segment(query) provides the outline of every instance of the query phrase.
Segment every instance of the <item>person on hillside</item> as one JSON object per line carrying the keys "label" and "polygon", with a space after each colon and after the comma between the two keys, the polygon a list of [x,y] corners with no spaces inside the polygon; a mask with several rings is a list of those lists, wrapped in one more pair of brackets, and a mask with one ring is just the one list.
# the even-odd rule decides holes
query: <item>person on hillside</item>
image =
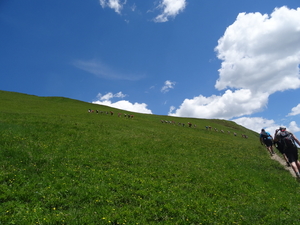
{"label": "person on hillside", "polygon": [[262,145],[265,145],[271,156],[275,154],[274,150],[273,149],[273,137],[269,134],[271,133],[267,132],[263,129],[262,128],[260,135],[260,141]]}
{"label": "person on hillside", "polygon": [[[275,140],[274,141],[274,145],[282,155],[284,159],[286,162],[286,166],[290,167],[291,166],[287,157],[285,153],[285,149],[284,148],[283,143],[281,143],[281,140],[277,139]],[[279,131],[279,129],[276,129],[275,131],[274,138],[276,137]]]}
{"label": "person on hillside", "polygon": [[300,178],[300,172],[299,174],[300,168],[300,163],[298,159],[298,148],[296,144],[300,145],[300,143],[299,141],[294,134],[288,131],[287,131],[285,127],[280,127],[278,131],[277,129],[276,135],[274,139],[274,141],[279,143],[283,146],[285,155],[288,159],[288,160],[298,179]]}

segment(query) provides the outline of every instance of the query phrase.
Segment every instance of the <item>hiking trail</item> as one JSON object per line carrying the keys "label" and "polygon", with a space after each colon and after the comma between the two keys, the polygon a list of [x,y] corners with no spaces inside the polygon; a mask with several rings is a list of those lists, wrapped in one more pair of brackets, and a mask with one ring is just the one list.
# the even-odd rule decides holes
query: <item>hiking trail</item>
{"label": "hiking trail", "polygon": [[296,178],[295,172],[293,171],[292,167],[287,167],[286,164],[285,160],[282,158],[276,153],[275,155],[271,156],[271,159],[278,161],[282,166],[283,164],[284,169],[288,170],[292,176]]}

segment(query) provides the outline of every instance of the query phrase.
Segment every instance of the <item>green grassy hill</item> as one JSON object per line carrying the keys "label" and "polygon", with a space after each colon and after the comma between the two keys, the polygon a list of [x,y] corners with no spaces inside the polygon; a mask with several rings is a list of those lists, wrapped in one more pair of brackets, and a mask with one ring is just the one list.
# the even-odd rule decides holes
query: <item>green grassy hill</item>
{"label": "green grassy hill", "polygon": [[[40,97],[10,92],[0,91],[0,224],[170,224],[299,224],[300,202],[299,183],[278,163],[270,158],[265,148],[259,144],[258,134],[230,121],[172,117],[134,113],[99,105],[58,97]],[[162,123],[161,121],[175,121],[175,124]],[[205,126],[212,126],[212,131],[206,130]],[[93,109],[95,113],[88,113],[88,109]],[[188,122],[193,123],[192,127],[187,126]],[[129,113],[133,118],[124,117]],[[105,114],[110,111],[115,115]],[[220,131],[215,133],[214,127]],[[247,139],[240,136],[246,134]]]}

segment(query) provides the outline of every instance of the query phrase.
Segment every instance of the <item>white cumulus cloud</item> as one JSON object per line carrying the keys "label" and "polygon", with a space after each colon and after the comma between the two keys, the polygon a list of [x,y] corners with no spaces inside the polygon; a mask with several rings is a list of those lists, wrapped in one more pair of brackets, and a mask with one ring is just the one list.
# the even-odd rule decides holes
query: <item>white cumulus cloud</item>
{"label": "white cumulus cloud", "polygon": [[[215,88],[219,90],[225,90],[223,96],[215,96],[207,97],[200,95],[190,99],[185,99],[177,110],[173,108],[168,115],[177,116],[188,116],[200,118],[220,118],[229,119],[246,115],[250,115],[255,112],[263,110],[267,105],[269,96],[276,92],[291,89],[298,89],[300,86],[299,66],[300,62],[300,8],[294,9],[290,9],[286,7],[277,8],[269,15],[258,13],[240,13],[232,25],[227,28],[223,36],[219,39],[218,44],[215,49],[217,56],[222,62],[219,72],[219,79],[216,81]],[[298,108],[291,112],[298,113]]]}
{"label": "white cumulus cloud", "polygon": [[119,92],[115,94],[114,94],[110,92],[106,94],[104,95],[103,96],[100,92],[97,96],[98,97],[100,101],[105,101],[109,100],[113,98],[123,98],[127,96],[121,92]]}
{"label": "white cumulus cloud", "polygon": [[260,129],[264,129],[272,135],[273,135],[274,131],[279,128],[279,125],[274,122],[276,121],[267,119],[260,117],[240,117],[242,118],[234,119],[233,121],[240,125],[244,126],[245,127],[258,133],[262,130]]}
{"label": "white cumulus cloud", "polygon": [[215,49],[219,59],[223,61],[219,73],[220,77],[216,83],[215,87],[220,90],[227,88],[248,88],[252,90],[264,91],[271,94],[277,91],[283,91],[289,89],[296,89],[300,87],[299,71],[300,55],[300,47],[299,43],[300,37],[300,7],[296,10],[285,7],[276,8],[270,16],[257,13],[240,13],[233,24],[226,29],[223,37],[219,39],[218,45]]}
{"label": "white cumulus cloud", "polygon": [[286,129],[293,133],[298,132],[300,131],[300,129],[295,121],[290,122],[288,125],[282,124],[276,124],[274,120],[269,120],[264,118],[258,117],[240,117],[242,118],[234,119],[233,121],[240,125],[245,127],[258,133],[260,133],[261,129],[265,129],[268,132],[273,136],[275,132],[275,130],[279,128],[280,126],[284,126],[288,128]]}
{"label": "white cumulus cloud", "polygon": [[291,132],[296,133],[294,132],[299,132],[300,130],[300,129],[295,121],[293,121],[289,124],[288,128]]}
{"label": "white cumulus cloud", "polygon": [[154,19],[155,22],[166,22],[168,21],[170,17],[174,17],[184,10],[184,9],[186,6],[186,0],[162,0],[157,8],[159,8],[163,9],[163,12]]}
{"label": "white cumulus cloud", "polygon": [[[201,118],[212,118],[229,119],[233,117],[237,117],[249,114],[260,110],[267,104],[268,95],[264,93],[253,93],[248,89],[243,89],[234,91],[228,90],[221,96],[214,95],[209,97],[202,96],[202,95],[195,97],[192,99],[185,99],[179,108],[173,113],[169,113],[170,116],[192,117]],[[174,106],[172,109],[174,110]]]}
{"label": "white cumulus cloud", "polygon": [[299,104],[295,107],[293,107],[291,111],[288,115],[289,116],[299,115],[300,113],[300,104]]}
{"label": "white cumulus cloud", "polygon": [[116,98],[123,98],[127,96],[121,92],[114,94],[110,92],[104,95],[103,96],[100,92],[97,96],[98,100],[91,102],[95,104],[105,105],[111,107],[129,111],[134,112],[149,114],[152,114],[152,111],[148,109],[147,108],[147,104],[143,103],[132,103],[126,100],[122,100],[114,102],[111,101],[111,99]]}

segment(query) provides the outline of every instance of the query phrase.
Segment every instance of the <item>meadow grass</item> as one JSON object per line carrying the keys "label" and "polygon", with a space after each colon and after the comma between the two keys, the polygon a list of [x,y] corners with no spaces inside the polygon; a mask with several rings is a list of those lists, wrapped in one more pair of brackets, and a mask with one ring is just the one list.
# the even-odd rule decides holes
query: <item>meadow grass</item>
{"label": "meadow grass", "polygon": [[[260,145],[257,133],[251,131],[230,121],[172,117],[134,113],[60,97],[40,97],[10,92],[0,91],[0,203],[0,224],[224,224],[299,224],[299,189],[299,183],[276,161],[271,160],[265,148]],[[87,113],[88,108],[101,111],[114,111],[114,115]],[[224,130],[225,133],[205,130],[208,125]],[[178,126],[179,122],[196,124],[196,127]],[[176,125],[161,123],[161,120],[176,121]],[[135,115],[133,119],[125,118],[123,113]],[[248,139],[242,138],[241,134],[248,134]],[[116,113],[122,113],[122,117],[118,117]],[[237,132],[236,138],[232,133]]]}

